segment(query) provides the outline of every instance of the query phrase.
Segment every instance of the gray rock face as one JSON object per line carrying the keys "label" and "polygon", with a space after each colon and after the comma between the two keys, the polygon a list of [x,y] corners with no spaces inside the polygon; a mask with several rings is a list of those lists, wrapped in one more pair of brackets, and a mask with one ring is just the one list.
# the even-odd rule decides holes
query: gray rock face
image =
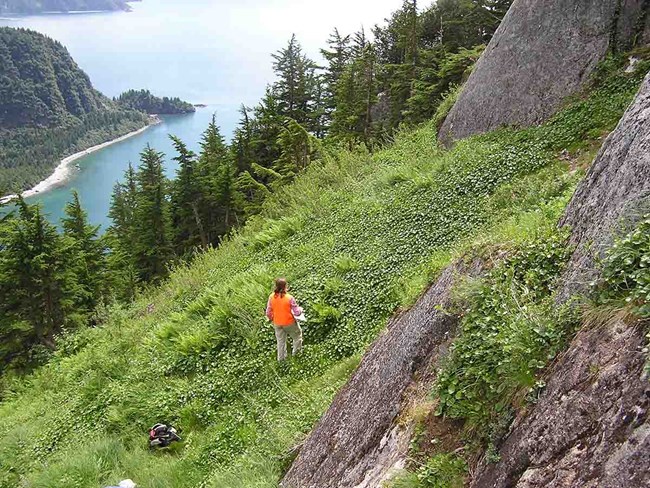
{"label": "gray rock face", "polygon": [[439,309],[438,306],[448,307],[450,303],[450,289],[460,274],[478,275],[481,264],[475,263],[468,267],[459,263],[448,268],[412,309],[395,318],[383,335],[375,341],[348,383],[335,398],[332,405],[305,442],[300,453],[282,482],[282,486],[288,488],[312,488],[379,487],[386,474],[406,455],[411,432],[396,419],[408,403],[408,395],[418,384],[430,385],[433,379],[432,372],[458,322],[458,318]]}
{"label": "gray rock face", "polygon": [[529,126],[543,122],[558,110],[566,97],[578,91],[588,80],[595,67],[605,56],[610,47],[626,49],[636,41],[643,42],[643,27],[648,24],[648,3],[641,0],[516,0],[513,4],[466,84],[458,100],[445,121],[440,132],[440,139],[444,144],[479,133],[488,132],[503,126]]}
{"label": "gray rock face", "polygon": [[613,133],[609,136],[566,210],[560,225],[572,227],[571,242],[576,248],[562,281],[559,299],[564,301],[574,294],[581,293],[597,274],[594,263],[612,243],[615,234],[631,224],[646,212],[650,211],[650,74],[645,80],[633,104],[628,110]]}
{"label": "gray rock face", "polygon": [[[520,488],[631,488],[650,487],[650,383],[643,372],[647,354],[642,351],[645,341],[642,323],[619,317],[604,325],[587,324],[550,372],[548,386],[531,414],[518,420],[500,450],[501,461],[494,465],[481,466],[471,488],[515,487]],[[563,278],[559,301],[564,301],[574,294],[586,292],[586,283],[597,276],[594,259],[612,243],[612,236],[620,224],[634,219],[650,192],[650,74],[646,79],[635,101],[604,145],[591,169],[567,208],[562,224],[573,226],[572,240],[577,246]]]}
{"label": "gray rock face", "polygon": [[621,321],[614,321],[610,325],[584,329],[577,337],[569,350],[554,367],[545,393],[530,415],[516,422],[511,433],[500,450],[501,462],[481,467],[470,488],[570,488],[638,488],[650,486],[650,422],[648,413],[650,408],[650,383],[644,375],[645,355],[641,349],[645,341],[642,327],[638,324],[627,324]]}

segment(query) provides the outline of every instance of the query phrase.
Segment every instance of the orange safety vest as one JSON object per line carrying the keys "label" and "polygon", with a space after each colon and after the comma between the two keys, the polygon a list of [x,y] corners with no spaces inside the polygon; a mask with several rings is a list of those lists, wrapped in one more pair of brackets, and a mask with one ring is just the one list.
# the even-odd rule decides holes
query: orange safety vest
{"label": "orange safety vest", "polygon": [[295,323],[295,319],[292,313],[291,304],[292,296],[286,293],[283,295],[273,293],[270,298],[271,304],[271,311],[274,325],[281,327],[293,325]]}

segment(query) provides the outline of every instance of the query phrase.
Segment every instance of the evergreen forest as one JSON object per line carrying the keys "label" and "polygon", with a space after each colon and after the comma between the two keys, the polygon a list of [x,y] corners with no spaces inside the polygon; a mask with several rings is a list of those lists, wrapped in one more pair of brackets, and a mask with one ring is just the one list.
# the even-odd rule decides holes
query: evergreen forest
{"label": "evergreen forest", "polygon": [[148,119],[143,113],[117,104],[94,89],[87,75],[77,65],[64,46],[46,36],[27,29],[0,27],[0,195],[22,191],[31,187],[49,175],[62,158],[95,145],[103,143],[146,126]]}

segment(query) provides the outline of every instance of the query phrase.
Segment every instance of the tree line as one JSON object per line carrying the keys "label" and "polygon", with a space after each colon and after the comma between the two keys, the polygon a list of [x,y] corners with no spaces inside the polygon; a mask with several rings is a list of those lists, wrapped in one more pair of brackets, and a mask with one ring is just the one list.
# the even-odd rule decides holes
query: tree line
{"label": "tree line", "polygon": [[31,187],[48,176],[60,161],[64,157],[116,138],[146,126],[148,120],[147,116],[137,111],[121,109],[106,109],[91,112],[77,117],[73,117],[60,125],[51,127],[24,127],[8,129],[0,128],[0,196],[9,193],[16,193]]}
{"label": "tree line", "polygon": [[195,107],[190,103],[184,101],[177,97],[159,97],[155,96],[148,90],[129,90],[123,93],[118,97],[113,99],[116,103],[128,109],[137,110],[150,114],[155,114],[159,115],[168,114],[182,114],[195,112]]}
{"label": "tree line", "polygon": [[260,211],[266,198],[288,183],[326,150],[364,145],[370,150],[388,141],[398,128],[430,120],[448,91],[463,81],[510,5],[510,0],[442,0],[422,11],[415,0],[407,0],[383,25],[374,27],[371,37],[363,31],[345,35],[335,29],[321,53],[325,64],[320,66],[305,54],[295,36],[272,57],[276,78],[256,107],[241,106],[241,120],[229,145],[225,142],[214,117],[202,137],[199,153],[192,152],[183,141],[172,136],[178,170],[173,181],[164,177],[164,155],[149,146],[142,151],[139,166],[129,168],[114,188],[110,212],[112,223],[105,236],[98,237],[97,229],[88,224],[77,195],[67,207],[61,235],[46,221],[38,208],[20,202],[18,211],[0,223],[0,304],[2,308],[0,364],[28,360],[32,346],[52,347],[55,335],[67,328],[98,320],[96,312],[98,305],[133,300],[142,286],[165,279],[172,264],[217,245],[235,228]]}

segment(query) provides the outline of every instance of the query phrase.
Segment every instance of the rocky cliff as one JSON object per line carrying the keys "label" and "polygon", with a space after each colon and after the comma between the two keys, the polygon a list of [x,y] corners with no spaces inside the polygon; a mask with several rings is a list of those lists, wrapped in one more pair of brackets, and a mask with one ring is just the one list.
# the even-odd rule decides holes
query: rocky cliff
{"label": "rocky cliff", "polygon": [[[568,350],[551,369],[547,388],[532,412],[516,421],[500,450],[501,462],[482,466],[471,484],[472,488],[512,487],[531,488],[579,487],[584,488],[637,488],[650,485],[650,383],[644,370],[646,355],[643,351],[645,340],[642,324],[637,319],[619,315],[598,326],[589,323],[573,341]],[[635,101],[606,142],[566,211],[562,224],[572,226],[571,242],[577,246],[562,280],[559,298],[562,302],[576,293],[584,292],[587,282],[597,276],[594,262],[611,243],[619,228],[630,225],[650,202],[650,74],[646,79]]]}
{"label": "rocky cliff", "polygon": [[597,273],[594,263],[611,244],[615,233],[620,233],[650,210],[650,77],[646,79],[635,101],[614,131],[605,142],[599,154],[569,205],[560,224],[572,228],[570,244],[576,248],[562,281],[562,286],[558,297],[562,302],[577,293],[584,291],[587,284],[595,278]]}
{"label": "rocky cliff", "polygon": [[527,126],[540,123],[557,111],[566,97],[578,91],[588,80],[594,69],[610,50],[622,50],[649,39],[649,2],[642,0],[515,0],[512,6],[464,87],[460,97],[448,116],[440,132],[440,139],[445,144],[474,134],[487,132],[503,126]]}

